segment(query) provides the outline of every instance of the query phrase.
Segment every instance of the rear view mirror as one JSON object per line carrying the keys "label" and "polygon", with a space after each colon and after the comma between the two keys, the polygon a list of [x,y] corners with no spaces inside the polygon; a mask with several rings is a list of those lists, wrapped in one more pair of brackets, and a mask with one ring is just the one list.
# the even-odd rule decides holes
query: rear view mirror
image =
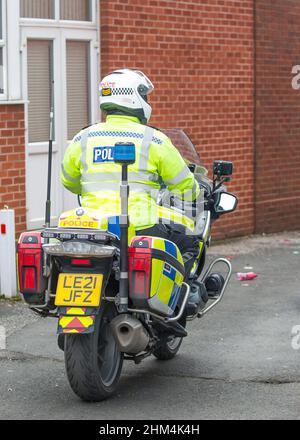
{"label": "rear view mirror", "polygon": [[237,197],[232,194],[225,192],[220,192],[219,195],[217,202],[215,204],[215,210],[218,214],[231,212],[235,210],[237,206],[238,202],[238,201]]}
{"label": "rear view mirror", "polygon": [[233,164],[232,162],[222,161],[214,161],[213,166],[213,174],[219,178],[223,176],[228,176],[232,175],[233,171]]}

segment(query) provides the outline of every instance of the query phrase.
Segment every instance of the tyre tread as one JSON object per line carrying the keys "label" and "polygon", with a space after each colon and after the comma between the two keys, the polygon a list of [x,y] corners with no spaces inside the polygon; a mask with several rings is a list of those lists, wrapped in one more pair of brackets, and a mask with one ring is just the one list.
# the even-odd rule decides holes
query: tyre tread
{"label": "tyre tread", "polygon": [[[107,387],[101,383],[95,371],[94,362],[95,364],[93,345],[95,334],[66,334],[65,349],[65,363],[67,376],[71,387],[75,394],[85,401],[95,402],[104,400],[112,395],[118,383],[122,368],[123,360],[123,355],[121,358],[117,375],[113,384],[109,387]],[[101,315],[97,318],[101,319]]]}

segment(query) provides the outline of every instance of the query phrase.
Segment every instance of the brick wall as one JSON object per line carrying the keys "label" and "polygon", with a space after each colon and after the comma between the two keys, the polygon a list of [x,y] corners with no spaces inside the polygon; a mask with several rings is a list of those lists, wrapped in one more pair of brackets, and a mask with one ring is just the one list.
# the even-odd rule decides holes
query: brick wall
{"label": "brick wall", "polygon": [[218,223],[215,236],[231,236],[252,233],[254,227],[253,196],[253,0],[105,0],[101,0],[101,75],[106,74],[113,69],[125,67],[141,69],[149,76],[157,88],[150,99],[153,106],[152,124],[164,128],[181,127],[188,133],[197,147],[205,166],[211,169],[213,159],[233,160],[235,167],[233,182],[229,185],[229,189],[240,197],[239,210]]}
{"label": "brick wall", "polygon": [[24,105],[0,105],[0,209],[7,205],[11,208],[15,209],[16,219],[16,231],[19,232],[26,229],[26,207],[25,184],[25,150],[24,127]]}
{"label": "brick wall", "polygon": [[256,0],[256,158],[255,162],[256,172],[255,190],[256,194],[256,232],[273,232],[281,230],[300,229],[300,150],[299,146],[300,134],[300,90],[293,90],[291,83],[293,75],[291,74],[293,66],[300,64],[300,2],[296,0]]}
{"label": "brick wall", "polygon": [[[300,214],[300,151],[298,143],[300,132],[300,90],[293,90],[291,83],[293,66],[300,65],[300,1],[293,0],[101,0],[101,74],[103,75],[116,68],[125,67],[142,69],[154,81],[156,89],[151,98],[153,106],[152,124],[163,128],[180,127],[186,130],[198,148],[204,165],[210,169],[213,159],[233,160],[235,167],[234,178],[228,189],[240,196],[239,210],[217,223],[215,236],[241,235],[255,232],[270,232],[286,229],[298,229]],[[6,204],[16,209],[17,230],[25,229],[25,183],[24,120],[23,105],[15,106],[0,105],[0,209]],[[255,102],[255,128],[253,118],[254,98]],[[254,52],[253,30],[256,37]]]}

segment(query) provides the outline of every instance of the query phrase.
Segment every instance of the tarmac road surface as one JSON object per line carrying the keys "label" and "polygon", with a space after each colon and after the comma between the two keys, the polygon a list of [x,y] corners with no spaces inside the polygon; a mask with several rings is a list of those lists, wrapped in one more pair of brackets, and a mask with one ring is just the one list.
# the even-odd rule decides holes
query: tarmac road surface
{"label": "tarmac road surface", "polygon": [[[73,393],[68,384],[64,368],[63,354],[56,346],[56,320],[36,318],[22,303],[13,304],[0,301],[0,324],[5,326],[8,334],[6,351],[0,351],[0,419],[93,419],[105,421],[115,419],[187,419],[300,419],[300,350],[296,350],[300,340],[292,336],[292,328],[300,324],[300,233],[289,233],[265,237],[255,237],[213,247],[210,251],[210,256],[231,256],[233,266],[233,273],[226,296],[221,304],[204,318],[188,325],[189,335],[185,340],[177,357],[171,361],[162,362],[150,357],[137,366],[130,363],[125,364],[119,388],[114,397],[102,403],[92,404],[81,402]],[[235,272],[258,272],[258,278],[248,282],[238,282]]]}

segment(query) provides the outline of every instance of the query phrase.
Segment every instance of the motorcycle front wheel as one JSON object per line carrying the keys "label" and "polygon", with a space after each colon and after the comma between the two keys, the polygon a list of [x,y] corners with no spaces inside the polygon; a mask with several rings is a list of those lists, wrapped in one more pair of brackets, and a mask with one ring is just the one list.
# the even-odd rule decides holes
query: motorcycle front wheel
{"label": "motorcycle front wheel", "polygon": [[180,347],[182,343],[183,338],[179,337],[171,336],[164,336],[161,340],[159,346],[155,349],[153,353],[156,358],[160,360],[169,360],[175,357],[178,352]]}
{"label": "motorcycle front wheel", "polygon": [[[178,352],[181,346],[183,339],[182,337],[178,337],[171,335],[161,335],[160,340],[156,348],[154,349],[153,354],[158,360],[164,360],[162,361],[170,360],[174,358]],[[184,329],[187,322],[185,313],[179,321],[179,322]]]}
{"label": "motorcycle front wheel", "polygon": [[110,328],[109,323],[118,314],[113,303],[103,303],[101,310],[95,319],[95,328],[94,333],[88,334],[66,334],[64,348],[66,372],[71,387],[75,394],[83,400],[93,402],[101,401],[111,396],[115,391],[117,387],[121,373],[123,362],[123,355],[118,348]]}

